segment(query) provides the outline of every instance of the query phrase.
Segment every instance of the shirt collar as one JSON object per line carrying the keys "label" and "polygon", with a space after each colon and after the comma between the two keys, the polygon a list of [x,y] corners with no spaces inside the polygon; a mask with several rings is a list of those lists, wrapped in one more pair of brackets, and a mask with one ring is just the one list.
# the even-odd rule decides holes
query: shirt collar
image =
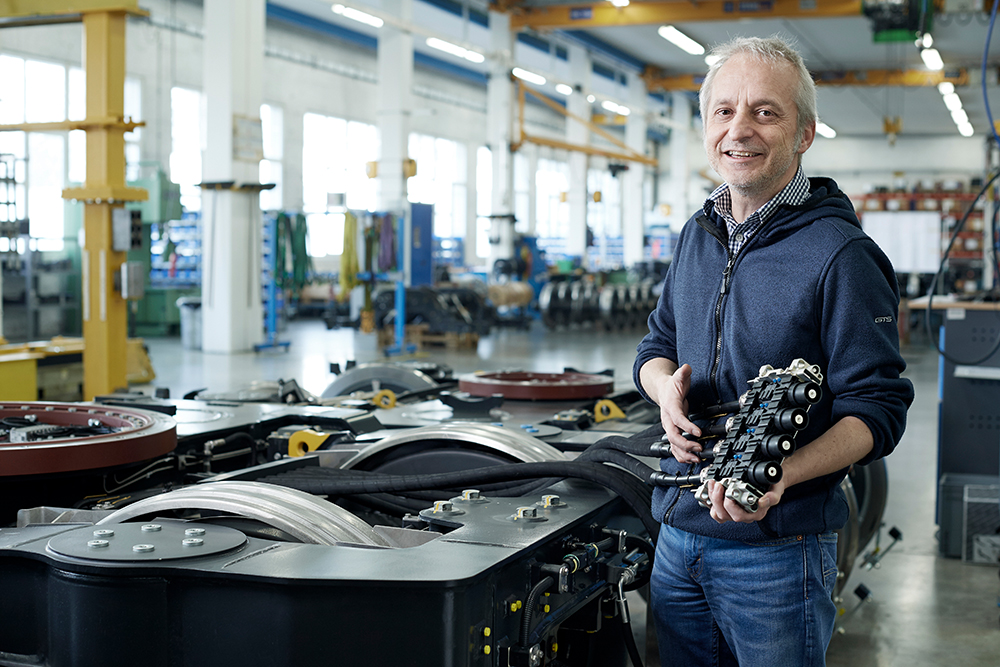
{"label": "shirt collar", "polygon": [[[790,182],[770,200],[748,217],[747,221],[753,220],[759,224],[764,222],[772,216],[779,206],[784,205],[796,206],[802,204],[808,199],[810,192],[810,184],[800,165]],[[739,225],[732,216],[732,198],[728,183],[723,183],[710,194],[704,205],[706,213],[711,209],[710,202],[730,227]]]}

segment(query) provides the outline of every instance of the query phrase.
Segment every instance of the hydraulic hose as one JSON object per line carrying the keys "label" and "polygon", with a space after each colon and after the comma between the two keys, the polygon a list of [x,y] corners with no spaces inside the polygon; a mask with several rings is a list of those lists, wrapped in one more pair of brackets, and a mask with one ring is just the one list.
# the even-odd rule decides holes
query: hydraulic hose
{"label": "hydraulic hose", "polygon": [[526,648],[530,633],[530,628],[538,602],[541,595],[554,584],[554,580],[551,576],[547,576],[542,579],[533,587],[528,596],[525,605],[525,610],[522,617],[520,636],[520,645]]}
{"label": "hydraulic hose", "polygon": [[649,535],[655,539],[660,526],[650,515],[650,489],[625,471],[589,461],[554,461],[503,465],[456,472],[424,475],[378,476],[363,479],[353,475],[341,476],[339,470],[329,468],[325,477],[316,476],[289,478],[279,475],[262,479],[262,481],[299,489],[317,495],[339,496],[363,493],[399,493],[408,491],[447,488],[496,482],[556,477],[569,477],[581,479],[601,485],[620,496],[642,522]]}
{"label": "hydraulic hose", "polygon": [[651,468],[632,456],[616,449],[606,448],[590,449],[582,453],[576,460],[583,460],[614,464],[628,471],[645,483],[651,483],[651,476],[658,471]]}
{"label": "hydraulic hose", "polygon": [[643,663],[632,630],[631,622],[623,617],[620,626],[625,646],[628,652],[629,657],[632,663],[633,667],[643,667]]}

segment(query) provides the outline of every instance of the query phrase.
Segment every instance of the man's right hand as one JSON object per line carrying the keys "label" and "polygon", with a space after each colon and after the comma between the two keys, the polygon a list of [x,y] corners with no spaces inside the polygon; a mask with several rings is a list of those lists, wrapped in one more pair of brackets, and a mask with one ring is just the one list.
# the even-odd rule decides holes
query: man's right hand
{"label": "man's right hand", "polygon": [[660,417],[665,433],[664,438],[671,443],[671,452],[677,460],[686,463],[698,463],[700,459],[697,454],[702,449],[700,444],[684,437],[684,432],[701,437],[701,430],[687,417],[689,409],[687,396],[691,383],[691,367],[687,364],[677,367],[676,363],[665,359],[654,359],[646,363],[640,371],[640,380],[647,393],[660,407]]}

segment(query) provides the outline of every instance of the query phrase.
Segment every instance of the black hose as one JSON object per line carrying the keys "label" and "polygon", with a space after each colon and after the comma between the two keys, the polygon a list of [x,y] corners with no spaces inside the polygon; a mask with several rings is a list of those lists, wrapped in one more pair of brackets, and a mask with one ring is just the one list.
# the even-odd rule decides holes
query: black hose
{"label": "black hose", "polygon": [[249,445],[250,451],[250,456],[249,467],[257,466],[257,440],[253,438],[250,434],[243,432],[237,432],[225,437],[224,440],[227,445],[235,445],[241,441],[245,441]]}
{"label": "black hose", "polygon": [[628,471],[645,483],[650,483],[652,474],[658,472],[630,455],[612,448],[600,448],[598,449],[590,449],[582,453],[576,460],[594,461],[614,464]]}
{"label": "black hose", "polygon": [[623,587],[625,591],[637,590],[648,584],[651,576],[652,568],[655,556],[655,547],[648,541],[636,535],[626,533],[625,544],[627,548],[636,548],[642,551],[648,560],[648,564],[646,568],[639,571],[644,575],[638,577],[631,583]]}
{"label": "black hose", "polygon": [[522,616],[520,639],[520,646],[527,647],[527,643],[529,638],[531,622],[540,597],[546,590],[554,584],[554,579],[550,576],[546,576],[535,585],[530,592],[525,603],[524,612]]}
{"label": "black hose", "polygon": [[632,630],[631,622],[626,621],[622,616],[622,621],[620,625],[622,632],[625,645],[632,663],[633,667],[643,667],[643,662],[638,650]]}
{"label": "black hose", "polygon": [[445,488],[494,482],[559,477],[573,477],[599,484],[620,496],[642,522],[649,535],[655,540],[660,524],[654,520],[649,512],[651,489],[626,472],[602,464],[586,461],[555,461],[548,462],[523,463],[488,467],[456,472],[419,475],[379,476],[371,478],[359,478],[355,475],[340,476],[337,469],[327,469],[326,477],[286,479],[282,476],[264,477],[262,481],[298,489],[318,495],[337,496],[365,493],[398,493],[407,491]]}
{"label": "black hose", "polygon": [[697,412],[688,415],[688,420],[695,421],[708,419],[739,411],[741,406],[739,401],[737,400],[707,407]]}

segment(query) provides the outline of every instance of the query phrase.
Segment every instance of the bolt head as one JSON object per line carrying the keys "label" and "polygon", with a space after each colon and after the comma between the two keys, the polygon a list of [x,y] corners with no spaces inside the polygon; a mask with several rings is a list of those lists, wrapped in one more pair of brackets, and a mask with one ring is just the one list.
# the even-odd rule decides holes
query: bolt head
{"label": "bolt head", "polygon": [[101,529],[93,531],[93,536],[100,538],[104,538],[113,537],[115,534],[113,530],[107,529]]}
{"label": "bolt head", "polygon": [[158,532],[162,530],[162,526],[158,524],[148,524],[141,526],[141,532]]}
{"label": "bolt head", "polygon": [[155,550],[155,546],[150,544],[137,544],[132,547],[133,552],[140,553],[147,553],[151,552]]}
{"label": "bolt head", "polygon": [[204,540],[200,538],[193,537],[191,538],[187,538],[182,540],[182,545],[186,547],[196,547],[203,546]]}
{"label": "bolt head", "polygon": [[185,535],[191,537],[197,537],[202,536],[206,534],[206,530],[203,528],[189,528],[185,530]]}
{"label": "bolt head", "polygon": [[108,540],[100,539],[95,539],[88,541],[88,547],[93,549],[106,548],[111,544]]}

